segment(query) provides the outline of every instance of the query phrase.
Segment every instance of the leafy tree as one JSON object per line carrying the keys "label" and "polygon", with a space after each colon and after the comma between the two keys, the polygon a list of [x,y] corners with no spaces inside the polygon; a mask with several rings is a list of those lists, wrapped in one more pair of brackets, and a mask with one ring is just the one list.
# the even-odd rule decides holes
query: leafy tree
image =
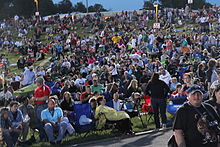
{"label": "leafy tree", "polygon": [[[159,0],[163,7],[174,8],[184,8],[185,6],[188,2],[188,0]],[[205,5],[210,6],[210,4],[205,1],[207,0],[193,0],[192,9],[200,9]]]}
{"label": "leafy tree", "polygon": [[57,13],[57,9],[54,3],[53,4],[53,0],[39,0],[39,11],[41,15],[41,16],[45,16]]}
{"label": "leafy tree", "polygon": [[94,11],[92,12],[97,12],[97,11],[101,12],[108,11],[100,4],[95,4],[93,7]]}
{"label": "leafy tree", "polygon": [[69,0],[63,0],[57,5],[58,9],[58,12],[61,13],[69,13],[73,11],[73,6],[71,1]]}
{"label": "leafy tree", "polygon": [[82,2],[78,2],[78,3],[74,5],[73,10],[77,12],[81,12],[85,13],[86,12],[86,8],[84,4]]}
{"label": "leafy tree", "polygon": [[153,10],[154,9],[153,2],[154,1],[145,1],[144,4],[144,9],[149,10]]}

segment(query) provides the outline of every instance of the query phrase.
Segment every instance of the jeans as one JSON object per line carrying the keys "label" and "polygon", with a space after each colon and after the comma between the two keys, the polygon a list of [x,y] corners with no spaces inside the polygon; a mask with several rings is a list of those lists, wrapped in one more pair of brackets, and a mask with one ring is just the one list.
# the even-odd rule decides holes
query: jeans
{"label": "jeans", "polygon": [[35,122],[36,120],[35,124],[36,122],[35,129],[36,127],[39,131],[39,135],[41,140],[45,139],[46,137],[43,127],[43,124],[41,120],[41,112],[45,109],[47,108],[47,104],[42,104],[40,105],[35,105],[35,109],[34,107],[35,111],[35,118],[36,118]]}
{"label": "jeans", "polygon": [[166,124],[167,123],[166,108],[166,100],[161,98],[162,99],[158,98],[151,98],[151,104],[154,111],[154,119],[156,127],[156,128],[160,128],[160,124],[159,113],[159,111],[161,116],[162,122],[162,124]]}
{"label": "jeans", "polygon": [[[67,123],[63,121],[63,122],[60,123],[56,128],[51,125],[51,123],[46,123],[44,127],[45,129],[45,131],[48,137],[49,141],[49,142],[60,141],[62,140],[66,131],[67,125]],[[54,137],[54,132],[56,132],[57,130],[58,134],[56,141]]]}
{"label": "jeans", "polygon": [[4,132],[3,133],[3,138],[5,142],[7,145],[7,147],[14,147],[15,146],[17,141],[20,134],[19,132],[11,131],[13,132],[6,131]]}

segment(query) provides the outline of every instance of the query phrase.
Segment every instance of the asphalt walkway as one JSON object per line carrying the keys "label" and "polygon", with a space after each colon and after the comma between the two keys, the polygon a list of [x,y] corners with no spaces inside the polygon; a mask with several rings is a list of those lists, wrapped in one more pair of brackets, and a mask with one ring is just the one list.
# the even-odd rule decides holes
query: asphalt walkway
{"label": "asphalt walkway", "polygon": [[72,146],[83,147],[165,147],[167,146],[167,142],[169,138],[172,134],[172,130],[167,130],[169,131],[163,132],[164,131],[149,133],[150,134],[141,135],[127,138],[123,138],[125,139],[119,137],[110,139],[106,139],[100,142],[94,143],[96,142],[87,143],[89,144],[74,145]]}

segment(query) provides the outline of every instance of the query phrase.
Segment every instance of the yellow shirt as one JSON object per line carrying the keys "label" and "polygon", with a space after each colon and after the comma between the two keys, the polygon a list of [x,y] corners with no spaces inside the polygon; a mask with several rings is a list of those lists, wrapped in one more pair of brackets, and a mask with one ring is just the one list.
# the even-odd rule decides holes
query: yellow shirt
{"label": "yellow shirt", "polygon": [[112,40],[114,44],[118,43],[121,39],[122,40],[121,36],[116,36],[112,37]]}

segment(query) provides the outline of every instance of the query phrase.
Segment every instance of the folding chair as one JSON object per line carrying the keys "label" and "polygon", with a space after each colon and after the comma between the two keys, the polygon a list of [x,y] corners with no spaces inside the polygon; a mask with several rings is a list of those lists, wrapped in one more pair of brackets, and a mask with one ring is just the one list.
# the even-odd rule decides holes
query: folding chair
{"label": "folding chair", "polygon": [[[94,117],[91,112],[91,107],[89,103],[85,104],[74,104],[73,109],[74,110],[71,115],[70,123],[74,126],[77,133],[83,133],[88,132],[84,135],[86,136],[89,132],[95,128]],[[87,116],[85,117],[92,120],[92,122],[84,125],[80,124],[80,117],[83,116],[83,115]]]}
{"label": "folding chair", "polygon": [[130,118],[133,118],[137,116],[138,117],[139,117],[143,126],[144,127],[145,127],[140,113],[139,108],[140,104],[140,100],[138,100],[138,103],[134,104],[138,107],[136,107],[132,105],[132,101],[125,101],[124,104],[125,112],[127,112],[129,114]]}
{"label": "folding chair", "polygon": [[[150,96],[144,96],[145,105],[144,103],[142,106],[142,112],[146,114],[146,117],[147,125],[151,119],[153,119],[154,112],[152,107],[151,104]],[[150,117],[147,117],[148,116]]]}

